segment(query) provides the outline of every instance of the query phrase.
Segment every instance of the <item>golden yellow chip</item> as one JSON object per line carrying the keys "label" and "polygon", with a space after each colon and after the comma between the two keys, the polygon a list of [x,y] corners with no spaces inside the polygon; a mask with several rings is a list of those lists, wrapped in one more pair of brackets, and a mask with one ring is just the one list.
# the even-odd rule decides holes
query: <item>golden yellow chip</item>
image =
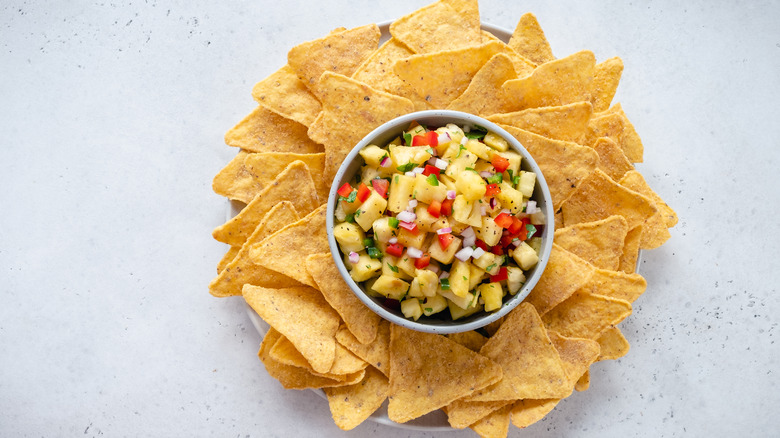
{"label": "golden yellow chip", "polygon": [[557,211],[577,190],[582,182],[588,178],[596,169],[598,158],[597,153],[591,148],[573,143],[550,139],[528,131],[505,125],[500,125],[518,140],[530,153],[540,168],[549,188],[553,202],[553,208]]}
{"label": "golden yellow chip", "polygon": [[397,19],[390,26],[391,35],[416,53],[428,53],[477,45],[481,44],[482,40],[479,15],[462,15],[444,1],[438,1]]}
{"label": "golden yellow chip", "polygon": [[619,269],[620,271],[628,273],[635,273],[639,252],[639,247],[644,228],[640,225],[628,231],[624,244],[623,252],[620,258]]}
{"label": "golden yellow chip", "polygon": [[336,425],[343,430],[352,430],[368,418],[379,408],[387,397],[389,384],[387,378],[380,372],[372,367],[366,369],[364,378],[357,384],[347,386],[326,388],[324,389],[333,419]]}
{"label": "golden yellow chip", "polygon": [[225,134],[225,142],[230,146],[238,147],[251,152],[280,152],[303,153],[314,153],[323,152],[323,147],[311,141],[307,135],[307,127],[295,121],[281,116],[261,106],[259,106]]}
{"label": "golden yellow chip", "polygon": [[608,137],[615,141],[622,150],[629,161],[633,163],[643,162],[643,145],[640,137],[620,106],[614,110],[602,115],[595,115],[589,122],[587,144],[594,144],[596,139],[600,137]]}
{"label": "golden yellow chip", "polygon": [[617,359],[626,355],[630,349],[630,345],[618,327],[610,327],[600,335],[597,341],[600,346],[600,352],[598,360],[612,360]]}
{"label": "golden yellow chip", "polygon": [[594,267],[581,258],[563,248],[554,242],[547,265],[537,284],[531,291],[525,301],[533,305],[541,316],[571,296],[576,291],[585,285],[594,271]]}
{"label": "golden yellow chip", "polygon": [[563,204],[562,209],[564,223],[566,227],[579,223],[601,220],[613,215],[621,215],[626,219],[629,230],[638,225],[643,225],[647,219],[657,213],[657,209],[649,198],[632,190],[626,188],[617,183],[601,171],[597,169],[592,175],[582,182],[578,190]]}
{"label": "golden yellow chip", "polygon": [[626,172],[634,169],[633,165],[625,155],[623,151],[614,140],[608,137],[600,137],[591,145],[599,156],[598,168],[608,175],[615,181],[619,181]]}
{"label": "golden yellow chip", "polygon": [[541,319],[533,306],[529,303],[522,303],[512,311],[496,333],[488,341],[479,352],[502,366],[503,376],[497,384],[478,391],[465,400],[478,401],[515,400],[529,398],[561,398],[568,394],[566,377],[560,357],[551,343]]}
{"label": "golden yellow chip", "polygon": [[299,352],[291,341],[282,335],[273,346],[269,353],[270,357],[279,362],[284,364],[308,369],[313,374],[337,380],[344,380],[352,377],[366,368],[368,364],[355,356],[338,343],[336,345],[336,352],[333,364],[329,372],[325,373],[319,373],[314,370],[304,356]]}
{"label": "golden yellow chip", "polygon": [[310,254],[306,259],[306,268],[325,298],[340,315],[347,327],[355,336],[360,343],[366,344],[374,341],[380,320],[380,316],[367,307],[352,291],[341,276],[335,263],[330,253]]}
{"label": "golden yellow chip", "polygon": [[504,44],[498,41],[490,41],[482,45],[462,48],[431,53],[414,55],[396,62],[394,72],[434,109],[443,109],[464,92],[473,78],[486,62],[496,54],[505,52]]}
{"label": "golden yellow chip", "polygon": [[463,332],[448,334],[447,337],[460,344],[468,348],[473,351],[478,352],[487,341],[488,338],[477,332],[472,330],[472,331]]}
{"label": "golden yellow chip", "polygon": [[470,426],[481,438],[503,438],[507,436],[510,423],[510,413],[511,415],[512,404],[507,404],[507,405],[489,414]]}
{"label": "golden yellow chip", "polygon": [[464,92],[460,96],[450,103],[447,109],[460,111],[478,115],[486,116],[507,111],[509,98],[501,88],[502,84],[508,80],[517,78],[511,59],[502,52],[493,56],[475,75]]}
{"label": "golden yellow chip", "polygon": [[309,169],[302,161],[293,161],[244,208],[235,216],[212,232],[213,237],[219,241],[234,246],[241,246],[254,231],[259,223],[274,206],[284,201],[290,203],[297,214],[307,215],[321,204]]}
{"label": "golden yellow chip", "polygon": [[270,287],[286,287],[301,286],[299,282],[285,275],[256,264],[249,258],[249,250],[254,244],[262,241],[267,236],[268,230],[281,228],[279,221],[289,220],[296,221],[298,216],[290,201],[283,201],[270,210],[255,231],[247,240],[234,257],[208,286],[211,294],[218,297],[241,295],[243,284]]}
{"label": "golden yellow chip", "polygon": [[550,138],[560,140],[578,143],[582,142],[586,134],[588,124],[592,111],[592,105],[588,101],[583,101],[560,106],[531,108],[525,110],[501,114],[495,114],[485,118],[498,124],[509,125]]}
{"label": "golden yellow chip", "polygon": [[217,273],[222,272],[225,268],[235,257],[238,253],[242,247],[235,246],[231,246],[220,261],[217,266]]}
{"label": "golden yellow chip", "polygon": [[288,339],[309,363],[314,371],[320,373],[329,373],[335,359],[336,351],[335,335],[339,326],[340,318],[318,291],[308,286],[276,289],[245,285],[243,289],[243,295],[246,301],[264,321]]}
{"label": "golden yellow chip", "polygon": [[634,171],[629,171],[619,181],[620,184],[628,188],[644,195],[648,197],[655,202],[655,204],[661,215],[662,220],[667,228],[674,227],[678,221],[678,217],[674,211],[656,192],[651,189],[642,175],[638,172]]}
{"label": "golden yellow chip", "polygon": [[584,391],[588,389],[590,385],[590,374],[589,370],[582,375],[575,385],[575,390],[579,392]]}
{"label": "golden yellow chip", "polygon": [[255,179],[244,164],[245,158],[251,154],[241,149],[236,155],[214,178],[212,184],[212,188],[214,192],[230,199],[240,201],[244,203],[249,203],[254,196],[262,190],[263,184]]}
{"label": "golden yellow chip", "polygon": [[381,320],[378,327],[377,334],[373,342],[366,344],[360,343],[351,331],[345,327],[340,328],[336,335],[336,338],[338,342],[353,353],[379,370],[384,374],[389,377],[390,352],[389,348],[390,340],[390,323],[385,320]]}
{"label": "golden yellow chip", "polygon": [[647,184],[643,177],[636,171],[628,171],[619,182],[620,185],[643,195],[650,199],[657,211],[652,216],[648,217],[642,225],[642,235],[640,241],[640,248],[645,249],[651,249],[659,247],[671,237],[667,227],[667,220],[671,223],[675,223],[677,219],[676,215]]}
{"label": "golden yellow chip", "polygon": [[288,64],[253,86],[252,96],[261,106],[284,117],[295,121],[308,127],[314,120],[321,108],[320,103],[299,78],[294,70]]}
{"label": "golden yellow chip", "polygon": [[410,49],[394,38],[390,38],[362,64],[358,68],[352,76],[353,79],[364,83],[375,89],[407,98],[413,103],[416,111],[427,110],[431,108],[429,104],[412,90],[410,86],[398,77],[393,71],[393,67],[396,62],[415,54]]}
{"label": "golden yellow chip", "polygon": [[395,422],[404,423],[433,411],[498,381],[502,377],[501,366],[489,359],[441,335],[414,331],[392,324],[390,347],[390,383],[388,417]]}
{"label": "golden yellow chip", "polygon": [[[325,158],[325,153],[309,154],[275,153],[255,153],[248,154],[244,160],[244,165],[247,170],[255,181],[263,188],[272,183],[281,172],[291,163],[298,160],[303,161],[308,168],[317,189],[317,194],[321,203],[328,199],[331,181],[324,178]],[[259,191],[257,191],[244,203],[250,202]]]}
{"label": "golden yellow chip", "polygon": [[595,66],[592,94],[591,100],[594,107],[594,112],[600,112],[608,110],[616,92],[622,73],[624,67],[622,60],[618,57],[613,57],[600,63]]}
{"label": "golden yellow chip", "polygon": [[371,88],[365,84],[342,75],[326,72],[319,81],[318,94],[323,104],[323,111],[310,128],[308,133],[311,138],[325,146],[325,165],[324,180],[330,183],[347,155],[362,138],[384,122],[414,111],[414,105],[408,99]]}
{"label": "golden yellow chip", "polygon": [[524,57],[537,64],[542,64],[551,61],[555,59],[548,41],[534,14],[530,13],[525,13],[520,19],[508,43],[508,45]]}
{"label": "golden yellow chip", "polygon": [[555,331],[564,336],[591,339],[596,339],[609,327],[617,324],[630,315],[632,309],[630,303],[623,300],[579,291],[541,317],[548,330]]}
{"label": "golden yellow chip", "polygon": [[554,60],[540,65],[528,76],[506,82],[503,87],[508,93],[514,97],[513,109],[518,110],[535,107],[558,106],[580,101],[590,101],[595,63],[595,57],[591,51],[581,51],[566,57]]}
{"label": "golden yellow chip", "polygon": [[571,394],[577,381],[589,369],[590,365],[598,359],[600,352],[600,345],[597,341],[590,339],[563,336],[553,331],[548,331],[548,335],[559,354],[563,364]]}
{"label": "golden yellow chip", "polygon": [[325,223],[326,205],[323,205],[300,220],[280,230],[249,249],[249,256],[254,263],[284,274],[302,283],[314,287],[318,287],[310,275],[302,265],[307,255],[315,253],[320,253],[329,250],[327,239]]}
{"label": "golden yellow chip", "polygon": [[470,426],[497,410],[512,404],[512,401],[506,400],[480,402],[474,401],[456,400],[445,407],[444,410],[447,414],[450,426],[456,429],[462,429]]}
{"label": "golden yellow chip", "polygon": [[598,268],[617,270],[619,266],[619,260],[623,250],[624,241],[628,231],[627,221],[621,216],[616,215],[597,221],[576,224],[571,226],[555,230],[554,240],[556,244],[578,256]]}
{"label": "golden yellow chip", "polygon": [[292,48],[288,54],[288,63],[301,81],[311,90],[316,91],[322,74],[326,72],[331,72],[346,76],[351,76],[357,68],[363,62],[377,49],[381,33],[377,25],[371,24],[351,29],[334,32],[322,38],[300,44]]}
{"label": "golden yellow chip", "polygon": [[589,293],[596,294],[619,299],[632,303],[645,291],[647,284],[646,280],[640,275],[635,273],[627,273],[620,271],[601,269],[595,269],[593,274],[585,285],[580,289]]}
{"label": "golden yellow chip", "polygon": [[552,411],[559,402],[559,399],[527,399],[520,400],[514,404],[511,413],[511,420],[512,424],[519,428],[525,428],[539,421]]}

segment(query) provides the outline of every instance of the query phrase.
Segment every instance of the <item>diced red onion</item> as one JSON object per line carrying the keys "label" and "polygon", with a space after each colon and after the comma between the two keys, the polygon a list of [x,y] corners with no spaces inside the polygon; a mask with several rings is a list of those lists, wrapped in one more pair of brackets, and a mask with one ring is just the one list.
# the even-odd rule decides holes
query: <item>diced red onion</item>
{"label": "diced red onion", "polygon": [[507,213],[505,214],[511,215],[511,211],[508,209],[502,209],[500,213]]}
{"label": "diced red onion", "polygon": [[482,177],[485,178],[489,178],[493,176],[493,173],[488,171],[482,171],[478,174]]}
{"label": "diced red onion", "polygon": [[516,247],[520,246],[522,242],[519,238],[514,240],[510,243]]}
{"label": "diced red onion", "polygon": [[470,247],[476,244],[476,235],[472,227],[468,227],[460,233],[463,238],[463,242],[462,243],[464,247]]}
{"label": "diced red onion", "polygon": [[451,141],[451,138],[448,132],[444,132],[444,133],[439,134],[438,138],[438,142],[439,144],[446,143]]}
{"label": "diced red onion", "polygon": [[495,197],[492,197],[489,202],[489,204],[491,209],[495,209],[497,205],[497,201]]}
{"label": "diced red onion", "polygon": [[403,211],[398,213],[396,217],[399,221],[404,222],[414,222],[416,219],[416,214],[412,212],[408,211]]}
{"label": "diced red onion", "polygon": [[416,259],[420,258],[424,255],[423,254],[422,250],[412,247],[408,247],[407,250],[407,255],[411,258]]}
{"label": "diced red onion", "polygon": [[[398,242],[397,236],[396,238],[395,236],[388,239],[388,243],[390,244],[394,244]],[[400,222],[399,223],[400,225]]]}
{"label": "diced red onion", "polygon": [[408,222],[400,221],[399,224],[399,226],[410,231],[414,230],[415,226],[416,228],[416,223],[412,222]]}
{"label": "diced red onion", "polygon": [[479,214],[483,215],[481,216],[486,216],[487,214],[487,209],[484,205],[480,205],[479,208]]}
{"label": "diced red onion", "polygon": [[413,208],[417,207],[418,203],[419,202],[415,199],[411,199],[408,204],[408,206]]}
{"label": "diced red onion", "polygon": [[485,252],[482,248],[477,247],[477,248],[473,250],[472,258],[477,259],[479,258],[486,253]]}
{"label": "diced red onion", "polygon": [[414,172],[410,171],[406,172],[405,171],[405,176],[411,177],[413,178],[417,175]]}
{"label": "diced red onion", "polygon": [[[461,145],[465,145],[467,143],[468,139],[466,136],[463,136],[460,142]],[[468,132],[467,130],[466,132]]]}
{"label": "diced red onion", "polygon": [[359,262],[359,254],[353,251],[349,253],[349,261],[354,264]]}
{"label": "diced red onion", "polygon": [[420,167],[417,167],[412,170],[412,173],[417,174],[422,174],[424,172],[424,168]]}
{"label": "diced red onion", "polygon": [[456,191],[454,190],[448,190],[447,193],[447,199],[455,199],[457,195]]}
{"label": "diced red onion", "polygon": [[437,159],[435,156],[432,156],[427,162],[427,164],[434,165]]}
{"label": "diced red onion", "polygon": [[448,165],[447,161],[443,160],[439,158],[436,158],[434,163],[432,164],[436,167],[441,170],[445,170],[446,169]]}
{"label": "diced red onion", "polygon": [[455,257],[462,261],[468,261],[474,252],[474,250],[469,246],[465,246],[467,247],[464,247],[455,254]]}
{"label": "diced red onion", "polygon": [[526,208],[526,212],[527,214],[531,214],[535,213],[537,209],[537,205],[536,201],[530,199],[527,203]]}
{"label": "diced red onion", "polygon": [[427,269],[437,274],[438,274],[440,270],[439,266],[438,266],[434,264],[429,264],[426,269]]}
{"label": "diced red onion", "polygon": [[466,133],[470,132],[471,127],[468,125],[464,125],[462,128],[462,130]]}
{"label": "diced red onion", "polygon": [[447,234],[452,232],[452,228],[450,227],[445,227],[447,228],[442,228],[436,231],[439,235]]}
{"label": "diced red onion", "polygon": [[385,156],[380,163],[380,166],[383,167],[388,167],[391,165],[391,161],[389,156]]}
{"label": "diced red onion", "polygon": [[439,279],[446,279],[450,277],[450,272],[448,271],[441,271],[443,272],[439,275]]}

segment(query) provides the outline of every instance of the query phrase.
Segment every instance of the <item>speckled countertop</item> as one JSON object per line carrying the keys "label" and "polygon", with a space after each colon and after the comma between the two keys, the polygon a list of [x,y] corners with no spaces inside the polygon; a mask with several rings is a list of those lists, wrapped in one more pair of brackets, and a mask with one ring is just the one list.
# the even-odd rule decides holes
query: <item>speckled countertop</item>
{"label": "speckled countertop", "polygon": [[[260,2],[31,2],[6,0],[0,6],[0,279],[0,436],[355,436],[466,437],[474,433],[409,431],[369,422],[346,434],[333,426],[326,402],[309,391],[285,391],[266,374],[256,355],[260,340],[239,299],[213,299],[206,290],[224,248],[209,233],[225,219],[226,202],[210,191],[211,179],[236,151],[223,145],[223,133],[253,108],[251,85],[284,64],[288,48],[342,26],[349,27],[396,18],[427,3],[408,0],[365,3],[352,0]],[[680,220],[666,246],[645,253],[640,270],[650,285],[622,326],[633,348],[625,358],[593,365],[591,388],[564,401],[545,419],[526,430],[511,429],[510,436],[558,437],[697,436],[770,436],[780,431],[778,372],[778,299],[780,238],[775,226],[780,213],[780,124],[777,119],[780,90],[780,2],[761,1],[744,4],[700,1],[515,2],[482,0],[482,20],[512,30],[523,12],[535,12],[558,56],[589,48],[600,60],[620,55],[626,66],[617,96],[645,142],[645,162],[638,167],[653,188],[677,210]]]}

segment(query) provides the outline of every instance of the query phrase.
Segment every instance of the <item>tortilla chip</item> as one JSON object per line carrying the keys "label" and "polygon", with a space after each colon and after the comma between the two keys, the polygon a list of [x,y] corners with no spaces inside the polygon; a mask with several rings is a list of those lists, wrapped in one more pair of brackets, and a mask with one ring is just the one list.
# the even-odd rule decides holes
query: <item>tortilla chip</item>
{"label": "tortilla chip", "polygon": [[360,343],[365,344],[372,342],[375,338],[381,317],[366,306],[353,292],[341,276],[335,263],[330,253],[310,254],[306,259],[306,268],[325,298],[338,313],[344,321],[348,329],[353,333]]}
{"label": "tortilla chip", "polygon": [[513,112],[488,116],[487,119],[499,124],[509,125],[544,136],[549,138],[577,143],[582,142],[587,131],[588,122],[592,112],[592,107],[589,102],[583,101],[560,106],[534,108]]}
{"label": "tortilla chip", "polygon": [[353,79],[364,83],[375,89],[407,98],[413,103],[416,111],[420,111],[430,109],[430,105],[416,93],[402,80],[393,72],[393,67],[396,62],[415,54],[410,49],[394,38],[390,38],[363,63],[357,69],[352,76]]}
{"label": "tortilla chip", "polygon": [[550,341],[541,319],[533,306],[529,303],[524,302],[511,312],[496,334],[490,338],[479,352],[502,366],[504,376],[498,383],[479,391],[465,400],[473,401],[487,401],[550,398],[560,398],[567,395],[566,377],[560,357]]}
{"label": "tortilla chip", "polygon": [[629,171],[619,181],[620,184],[628,188],[644,195],[654,201],[663,221],[664,225],[668,228],[674,227],[678,221],[678,217],[674,211],[656,192],[651,189],[642,175],[638,172],[634,171]]}
{"label": "tortilla chip", "polygon": [[473,401],[457,400],[447,405],[444,409],[447,414],[450,426],[457,429],[463,429],[472,425],[489,415],[495,411],[512,404],[512,401],[505,400],[481,402]]}
{"label": "tortilla chip", "polygon": [[271,357],[281,363],[307,369],[314,374],[329,378],[336,380],[344,380],[355,375],[366,368],[368,364],[355,356],[338,343],[336,345],[335,356],[333,364],[329,372],[325,373],[319,373],[314,370],[306,359],[286,337],[282,336],[274,345],[269,352]]}
{"label": "tortilla chip", "polygon": [[500,53],[493,56],[475,75],[464,92],[460,96],[450,103],[447,109],[460,111],[483,116],[505,112],[508,107],[509,98],[501,88],[502,84],[508,80],[517,78],[511,59],[507,55]]}
{"label": "tortilla chip", "polygon": [[[282,202],[289,202],[298,217],[298,213],[307,215],[321,204],[315,186],[308,168],[302,161],[294,161],[289,165],[269,184],[243,209],[229,221],[215,229],[212,234],[216,240],[235,246],[241,246],[254,231],[260,222],[272,208]],[[293,222],[287,222],[286,225]]]}
{"label": "tortilla chip", "polygon": [[482,45],[424,54],[419,54],[397,61],[394,67],[394,72],[434,109],[443,109],[464,92],[473,78],[486,62],[492,58],[495,54],[505,52],[503,43],[496,41],[490,41]]}
{"label": "tortilla chip", "polygon": [[595,57],[591,51],[580,51],[572,55],[545,63],[540,65],[528,76],[506,82],[503,87],[513,98],[513,110],[518,110],[535,107],[558,106],[580,101],[589,101],[591,97],[591,91],[595,62]]}
{"label": "tortilla chip", "polygon": [[591,339],[596,339],[608,328],[619,323],[631,313],[631,304],[624,300],[579,291],[541,317],[548,330],[555,331],[564,336]]}
{"label": "tortilla chip", "polygon": [[376,24],[371,24],[339,32],[332,33],[322,38],[300,44],[292,48],[288,54],[288,63],[298,77],[310,90],[315,91],[324,72],[331,72],[346,76],[351,76],[360,64],[364,62],[378,47],[381,32]]}
{"label": "tortilla chip", "polygon": [[630,345],[618,327],[610,327],[601,334],[597,341],[600,346],[600,353],[598,359],[599,361],[606,360],[614,360],[622,357],[626,355],[630,349]]}
{"label": "tortilla chip", "polygon": [[448,334],[447,337],[456,342],[468,348],[473,351],[478,352],[487,341],[488,338],[477,332],[472,330],[472,331],[463,332],[455,333]]}
{"label": "tortilla chip", "polygon": [[392,36],[417,53],[428,53],[449,50],[478,45],[482,43],[479,14],[473,15],[460,15],[453,7],[442,1],[438,1],[415,11],[396,20],[390,26],[390,32]]}
{"label": "tortilla chip", "polygon": [[309,363],[316,373],[325,373],[329,372],[335,360],[336,350],[335,334],[339,326],[340,318],[316,289],[305,287],[280,288],[276,289],[245,285],[243,289],[243,296],[247,302],[263,320],[288,339]]}
{"label": "tortilla chip", "polygon": [[532,156],[540,168],[549,188],[553,202],[553,208],[557,211],[578,189],[581,183],[587,179],[596,169],[598,158],[597,153],[591,148],[573,143],[550,139],[512,126],[500,125],[518,140]]}
{"label": "tortilla chip", "polygon": [[558,245],[583,259],[598,268],[617,270],[619,266],[619,262],[628,228],[627,221],[621,216],[615,215],[598,221],[582,223],[555,230],[554,240]]}
{"label": "tortilla chip", "polygon": [[393,324],[391,328],[390,357],[390,383],[388,416],[392,421],[403,423],[445,406],[454,401],[494,383],[502,378],[501,366],[491,360],[460,345],[444,336],[414,331]]}
{"label": "tortilla chip", "polygon": [[600,137],[608,137],[615,141],[622,150],[629,161],[633,163],[643,162],[643,145],[641,139],[633,126],[621,108],[617,111],[608,113],[603,115],[595,116],[589,120],[587,144],[594,144],[595,140]]}
{"label": "tortilla chip", "polygon": [[573,392],[575,384],[579,379],[599,357],[600,351],[600,345],[597,341],[590,339],[570,337],[563,336],[553,331],[549,331],[548,334],[562,361],[570,390],[569,396]]}
{"label": "tortilla chip", "polygon": [[594,107],[594,112],[601,112],[608,109],[616,92],[622,73],[624,66],[621,58],[617,57],[613,57],[595,65],[591,101]]}
{"label": "tortilla chip", "polygon": [[[255,153],[253,154],[248,154],[244,161],[244,166],[250,173],[253,179],[259,183],[263,188],[273,183],[276,178],[288,165],[297,160],[303,161],[308,168],[317,189],[317,195],[321,202],[325,202],[328,197],[332,181],[325,178],[324,174],[325,160],[326,156],[324,153],[310,154],[272,153]],[[246,203],[250,202],[259,190],[251,195]]]}
{"label": "tortilla chip", "polygon": [[330,184],[346,156],[362,138],[384,122],[414,111],[414,105],[408,99],[371,88],[365,84],[342,75],[326,72],[319,81],[318,94],[323,104],[323,110],[315,122],[310,128],[308,133],[311,138],[324,145],[326,150],[324,179]]}
{"label": "tortilla chip", "polygon": [[379,408],[387,397],[389,385],[386,377],[372,366],[365,370],[365,376],[359,383],[347,386],[327,388],[324,389],[333,419],[336,425],[343,430],[352,430],[368,418]]}
{"label": "tortilla chip", "polygon": [[217,273],[222,272],[229,263],[235,258],[239,251],[240,251],[241,247],[235,246],[231,246],[222,258],[218,263],[217,268]]}
{"label": "tortilla chip", "polygon": [[279,152],[302,153],[316,153],[323,152],[323,146],[311,141],[307,135],[307,126],[281,116],[261,106],[258,107],[225,134],[225,144],[253,152]]}
{"label": "tortilla chip", "polygon": [[[653,249],[659,247],[671,237],[664,219],[671,217],[676,221],[676,215],[649,187],[642,176],[637,171],[631,171],[626,173],[620,181],[620,185],[627,188],[642,194],[648,198],[656,209],[656,211],[652,216],[648,217],[642,225],[642,235],[640,239],[640,248],[645,249]],[[663,211],[667,212],[671,211],[671,215],[662,216],[662,208],[666,207]]]}
{"label": "tortilla chip", "polygon": [[209,291],[213,296],[221,297],[241,295],[243,284],[268,287],[287,287],[302,286],[299,282],[287,276],[254,263],[249,256],[250,248],[256,243],[261,242],[272,228],[281,228],[278,223],[274,223],[277,219],[281,220],[296,221],[298,217],[292,204],[288,200],[278,204],[270,210],[261,223],[234,257],[209,285]]}
{"label": "tortilla chip", "polygon": [[288,119],[293,120],[308,127],[314,120],[321,108],[320,103],[299,78],[291,66],[286,65],[263,80],[254,85],[252,92],[253,98],[262,106]]}
{"label": "tortilla chip", "polygon": [[351,385],[361,380],[365,372],[364,370],[354,376],[347,376],[347,378],[340,380],[333,379],[316,375],[304,368],[283,364],[270,357],[270,350],[282,335],[272,327],[271,327],[263,339],[258,355],[260,359],[263,363],[269,375],[279,381],[285,389],[304,389],[329,387]]}
{"label": "tortilla chip", "polygon": [[594,267],[579,257],[563,248],[554,242],[547,265],[537,284],[531,291],[525,301],[533,305],[541,316],[569,297],[586,283],[594,271]]}
{"label": "tortilla chip", "polygon": [[249,249],[249,256],[254,263],[284,274],[302,283],[316,288],[316,284],[310,274],[301,265],[306,256],[310,254],[324,252],[329,250],[327,239],[325,221],[326,205],[324,204],[304,218],[280,230]]}
{"label": "tortilla chip", "polygon": [[590,385],[590,374],[589,370],[582,375],[575,385],[575,390],[579,392],[580,392],[584,391],[588,389]]}
{"label": "tortilla chip", "polygon": [[646,290],[647,284],[646,280],[639,274],[603,269],[595,269],[591,277],[581,290],[594,294],[602,295],[607,297],[619,299],[632,303]]}
{"label": "tortilla chip", "polygon": [[262,189],[263,184],[255,180],[253,176],[245,166],[244,162],[246,158],[250,153],[241,149],[236,155],[214,178],[212,184],[212,188],[215,193],[226,197],[230,199],[247,203]]}
{"label": "tortilla chip", "polygon": [[599,156],[599,161],[598,168],[600,169],[614,180],[619,181],[625,173],[634,169],[633,165],[625,155],[623,151],[614,140],[608,137],[599,137],[592,146]]}
{"label": "tortilla chip", "polygon": [[473,430],[482,438],[502,438],[507,436],[510,423],[510,416],[512,407],[511,403],[491,413],[469,427]]}
{"label": "tortilla chip", "polygon": [[511,420],[512,424],[519,428],[525,428],[539,421],[552,411],[559,402],[559,399],[540,399],[536,400],[530,399],[520,400],[514,404],[511,413]]}
{"label": "tortilla chip", "polygon": [[373,342],[366,344],[360,343],[351,331],[345,327],[340,328],[336,335],[337,341],[353,353],[389,377],[390,352],[389,348],[390,340],[390,323],[385,320],[380,320],[376,336]]}
{"label": "tortilla chip", "polygon": [[634,273],[637,267],[640,243],[643,232],[643,227],[640,225],[628,231],[624,243],[622,255],[621,254],[618,270],[628,273]]}
{"label": "tortilla chip", "polygon": [[508,43],[509,46],[526,58],[537,64],[541,64],[555,60],[551,48],[535,15],[531,13],[526,13],[520,19]]}
{"label": "tortilla chip", "polygon": [[621,215],[626,219],[629,230],[638,225],[643,225],[647,219],[656,214],[657,210],[650,199],[643,195],[622,186],[610,178],[602,171],[597,169],[592,175],[582,182],[577,191],[562,205],[562,210],[565,226],[570,226],[579,223],[601,220],[613,215]]}

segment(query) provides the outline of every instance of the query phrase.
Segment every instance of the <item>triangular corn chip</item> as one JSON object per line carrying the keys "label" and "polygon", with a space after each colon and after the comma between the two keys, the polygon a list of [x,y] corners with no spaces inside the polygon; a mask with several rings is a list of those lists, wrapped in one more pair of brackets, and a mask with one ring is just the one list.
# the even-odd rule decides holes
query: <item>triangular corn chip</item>
{"label": "triangular corn chip", "polygon": [[449,50],[481,44],[482,40],[479,15],[460,15],[453,7],[442,1],[438,1],[397,19],[390,26],[391,35],[416,53],[428,53]]}
{"label": "triangular corn chip", "polygon": [[531,291],[525,301],[533,305],[541,316],[568,298],[581,287],[587,283],[595,268],[584,260],[553,242],[553,245],[549,259],[544,271],[537,284]]}
{"label": "triangular corn chip", "polygon": [[633,273],[636,271],[639,252],[639,247],[644,228],[640,225],[629,230],[626,236],[624,243],[622,255],[621,254],[618,271],[619,270],[626,273]]}
{"label": "triangular corn chip", "polygon": [[510,419],[512,404],[510,403],[486,416],[470,426],[481,438],[503,438],[507,436],[510,423]]}
{"label": "triangular corn chip", "polygon": [[288,64],[253,86],[252,96],[260,105],[288,119],[293,120],[308,127],[313,121],[321,108],[320,103],[299,78],[296,73]]}
{"label": "triangular corn chip", "polygon": [[521,429],[529,426],[537,422],[543,418],[556,407],[560,399],[525,399],[515,403],[511,411],[511,421],[513,425]]}
{"label": "triangular corn chip", "polygon": [[564,336],[591,339],[596,339],[608,328],[619,323],[631,313],[631,304],[624,300],[583,292],[578,292],[541,317],[549,331],[555,331]]}
{"label": "triangular corn chip", "polygon": [[368,418],[379,408],[387,397],[389,384],[387,377],[373,367],[365,369],[365,376],[360,382],[352,385],[339,387],[323,388],[326,394],[333,419],[336,425],[343,430],[352,430]]}
{"label": "triangular corn chip", "polygon": [[493,56],[475,75],[464,92],[449,105],[447,109],[460,111],[483,116],[504,112],[507,107],[508,98],[501,87],[505,81],[517,78],[511,59],[502,52]]}
{"label": "triangular corn chip", "polygon": [[601,112],[609,109],[612,100],[615,94],[624,68],[622,60],[618,57],[613,57],[595,65],[591,100],[594,107],[594,112]]}
{"label": "triangular corn chip", "polygon": [[599,156],[598,168],[608,175],[615,181],[619,181],[626,172],[634,169],[633,165],[625,155],[623,151],[614,140],[608,137],[600,137],[591,145]]}
{"label": "triangular corn chip", "polygon": [[583,101],[560,106],[532,108],[519,111],[488,116],[487,119],[499,124],[509,125],[550,138],[578,143],[584,139],[587,131],[588,122],[592,113],[591,102]]}
{"label": "triangular corn chip", "polygon": [[534,14],[530,13],[525,13],[520,19],[508,43],[509,46],[526,58],[537,64],[542,64],[551,61],[555,59],[548,41]]}
{"label": "triangular corn chip", "polygon": [[585,142],[590,145],[594,144],[597,138],[602,137],[608,137],[615,141],[630,162],[637,163],[643,161],[643,145],[641,139],[633,126],[623,111],[619,106],[616,111],[607,113],[603,115],[594,116],[589,122],[587,138]]}
{"label": "triangular corn chip", "polygon": [[513,403],[508,400],[491,401],[483,402],[475,401],[457,400],[447,405],[445,409],[450,426],[457,429],[462,429],[470,426],[493,412]]}
{"label": "triangular corn chip", "polygon": [[[323,204],[328,197],[332,179],[327,179],[324,175],[325,161],[325,153],[312,154],[272,153],[254,153],[248,154],[244,160],[244,165],[247,170],[262,189],[273,183],[277,176],[291,163],[299,160],[305,163],[308,168],[317,190],[317,196]],[[244,203],[249,203],[260,190],[251,194],[251,197]]]}
{"label": "triangular corn chip", "polygon": [[619,266],[619,262],[628,228],[627,221],[621,216],[616,215],[597,221],[582,223],[555,230],[555,243],[583,259],[598,268],[617,270]]}
{"label": "triangular corn chip", "polygon": [[580,290],[590,293],[623,300],[632,303],[646,290],[647,285],[646,281],[640,274],[602,269],[595,269],[587,282]]}
{"label": "triangular corn chip", "polygon": [[251,152],[319,153],[324,151],[323,146],[311,141],[307,135],[307,126],[290,119],[281,116],[261,106],[259,106],[225,134],[225,142],[230,146],[238,147]]}
{"label": "triangular corn chip", "polygon": [[366,344],[360,343],[350,331],[344,326],[340,328],[336,335],[337,341],[353,353],[389,377],[390,355],[389,347],[390,343],[390,323],[383,319],[379,324],[376,337],[373,342]]}
{"label": "triangular corn chip", "polygon": [[630,349],[630,345],[621,331],[618,327],[610,327],[602,333],[600,337],[597,340],[600,346],[600,353],[598,359],[599,361],[606,360],[612,360],[617,359],[626,355]]}

